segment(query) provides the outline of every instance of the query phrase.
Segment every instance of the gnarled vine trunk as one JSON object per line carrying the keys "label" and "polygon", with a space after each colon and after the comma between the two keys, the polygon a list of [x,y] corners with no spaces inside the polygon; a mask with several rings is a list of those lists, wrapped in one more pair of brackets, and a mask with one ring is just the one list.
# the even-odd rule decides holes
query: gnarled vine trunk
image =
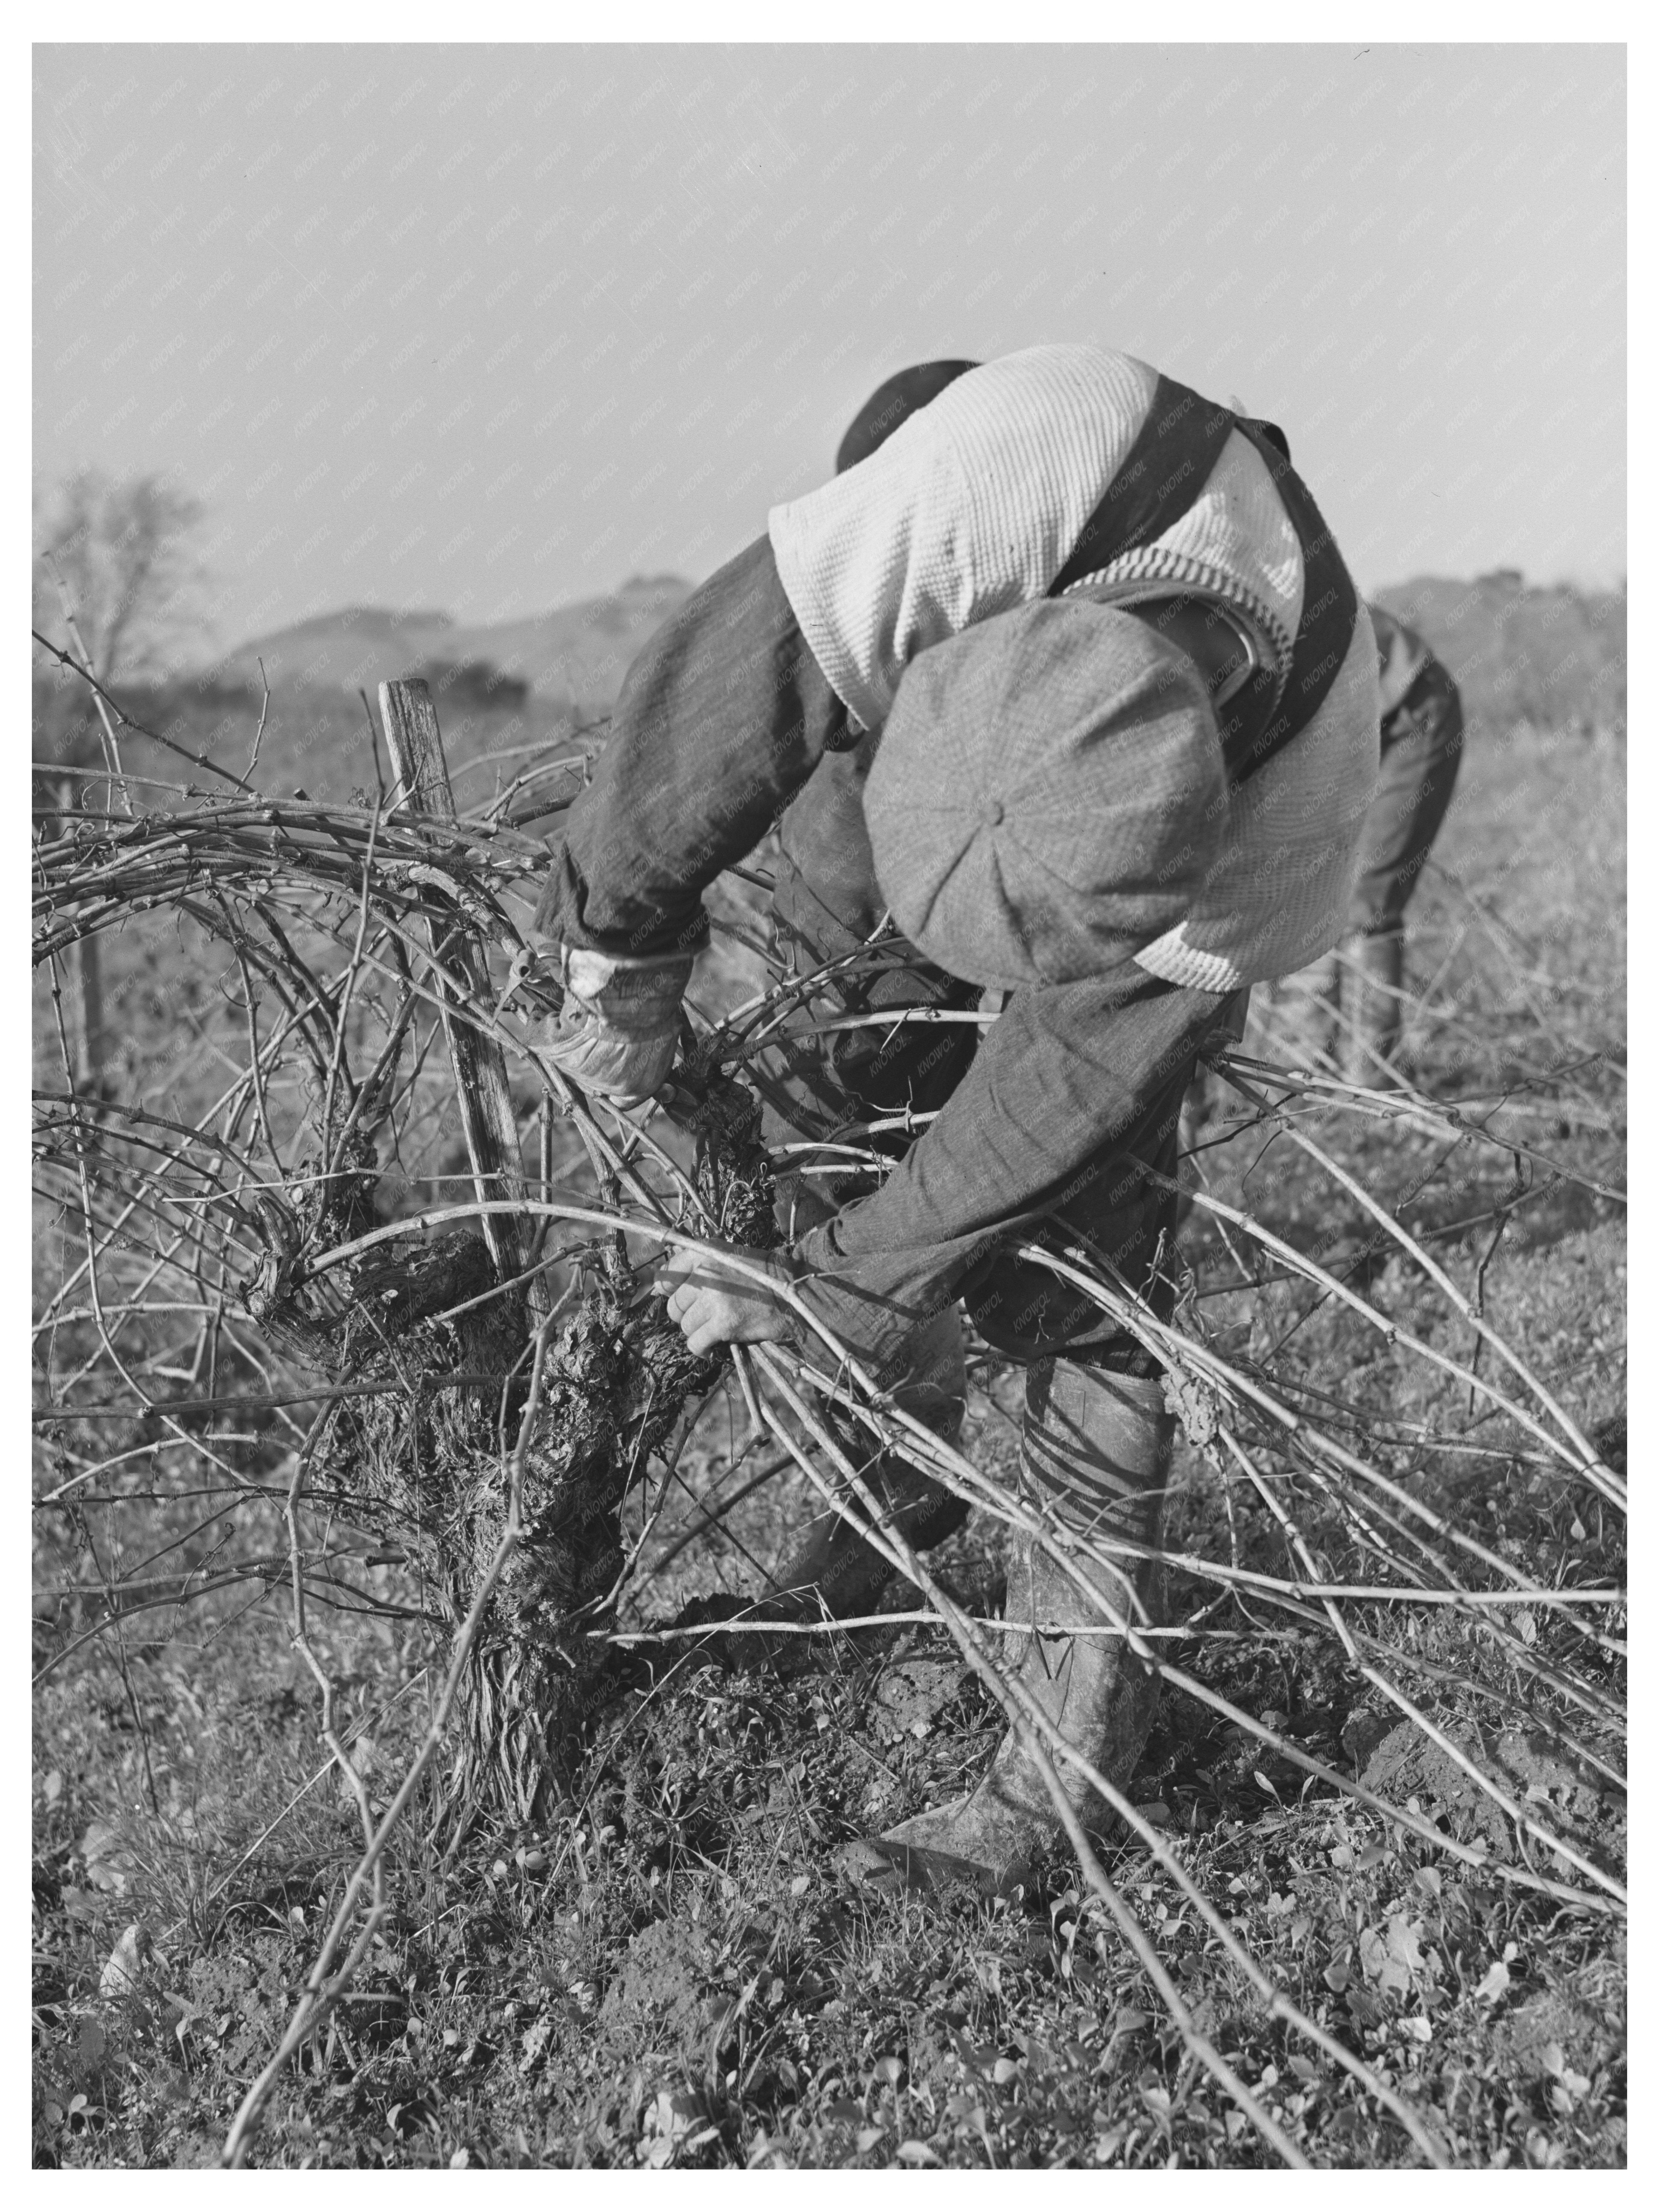
{"label": "gnarled vine trunk", "polygon": [[[495,1262],[482,1236],[470,1229],[394,1241],[313,1278],[307,1260],[369,1227],[374,1154],[362,1139],[342,1172],[283,1199],[264,1194],[258,1211],[267,1261],[246,1297],[249,1312],[276,1348],[334,1377],[392,1385],[382,1393],[340,1401],[318,1449],[318,1469],[374,1502],[398,1528],[426,1602],[459,1629],[504,1532],[511,1468],[530,1389],[534,1330],[521,1292],[495,1289]],[[522,1532],[468,1655],[451,1759],[434,1818],[451,1834],[478,1820],[514,1828],[539,1823],[569,1794],[594,1710],[617,1686],[612,1647],[593,1635],[611,1621],[623,1561],[619,1516],[627,1492],[674,1431],[688,1399],[716,1382],[721,1361],[692,1357],[660,1297],[637,1284],[619,1233],[598,1243],[569,1316],[554,1328],[522,1468]],[[761,1247],[775,1242],[771,1175],[759,1142],[759,1103],[737,1085],[699,1088],[697,1188],[706,1213],[732,1241]]]}

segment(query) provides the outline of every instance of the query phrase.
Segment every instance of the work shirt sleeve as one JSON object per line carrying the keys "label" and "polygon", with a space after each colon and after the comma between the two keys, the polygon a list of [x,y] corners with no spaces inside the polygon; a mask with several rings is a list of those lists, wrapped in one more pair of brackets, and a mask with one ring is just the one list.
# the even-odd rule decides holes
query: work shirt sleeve
{"label": "work shirt sleeve", "polygon": [[795,1248],[805,1301],[878,1376],[896,1372],[909,1332],[957,1295],[971,1270],[1047,1215],[1060,1210],[1073,1224],[1104,1224],[1113,1212],[1113,1158],[1148,1138],[1148,1117],[1180,1091],[1196,1050],[1229,1003],[1219,994],[1167,985],[1127,963],[1101,977],[1016,993],[984,1036],[977,1054],[944,1109],[880,1188],[799,1240]]}
{"label": "work shirt sleeve", "polygon": [[1379,708],[1384,720],[1402,703],[1431,656],[1428,647],[1418,634],[1384,609],[1372,604],[1369,608],[1377,646],[1379,680]]}
{"label": "work shirt sleeve", "polygon": [[804,641],[779,577],[769,542],[761,538],[709,579],[632,663],[613,715],[611,732],[588,787],[570,807],[536,914],[536,927],[562,944],[631,958],[700,945],[708,932],[700,895],[724,868],[750,853],[823,756],[855,742],[844,708]]}

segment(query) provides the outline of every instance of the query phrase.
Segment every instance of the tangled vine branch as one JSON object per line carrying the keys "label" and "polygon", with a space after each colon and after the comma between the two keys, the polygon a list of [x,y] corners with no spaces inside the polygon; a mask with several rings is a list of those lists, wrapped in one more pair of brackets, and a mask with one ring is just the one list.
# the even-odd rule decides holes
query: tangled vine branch
{"label": "tangled vine branch", "polygon": [[[440,1830],[539,1819],[569,1793],[590,1716],[645,1634],[618,1625],[620,1600],[650,1575],[645,1538],[625,1548],[618,1515],[651,1462],[673,1458],[726,1366],[690,1356],[648,1281],[666,1248],[757,1251],[773,1240],[773,1171],[887,1172],[890,1139],[925,1127],[923,1114],[854,1123],[769,1159],[747,1081],[784,1029],[987,1018],[939,1009],[836,1011],[905,957],[890,933],[806,975],[783,969],[695,1040],[688,1130],[593,1106],[540,1060],[503,997],[545,849],[517,823],[546,799],[565,758],[527,763],[486,806],[445,819],[411,806],[410,781],[373,805],[269,798],[221,769],[234,791],[118,814],[43,810],[33,858],[44,1034],[55,1055],[36,1097],[35,1155],[44,1281],[35,1326],[51,1515],[145,1494],[202,1501],[199,1525],[109,1576],[45,1589],[45,1669],[145,1609],[172,1613],[235,1588],[288,1592],[294,1645],[318,1683],[321,1740],[354,1797],[362,1847],[286,2030],[233,2121],[224,2155],[240,2164],[279,2072],[349,1988],[386,1914],[392,1846],[417,1796]],[[1622,1911],[1619,1873],[1434,1712],[1449,1686],[1501,1717],[1543,1712],[1566,1757],[1620,1786],[1623,1589],[1537,1577],[1472,1526],[1437,1473],[1470,1453],[1547,1471],[1577,1510],[1624,1515],[1626,1482],[1553,1379],[1492,1318],[1487,1277],[1508,1221],[1561,1186],[1620,1202],[1617,1186],[1557,1157],[1536,1124],[1571,1112],[1612,1128],[1574,1039],[1535,1004],[1534,1057],[1494,1090],[1452,1097],[1404,1085],[1366,1090],[1267,1030],[1216,1060],[1233,1108],[1194,1149],[1179,1184],[1210,1255],[1206,1280],[1176,1258],[1176,1315],[1164,1320],[1096,1253],[1021,1249],[1156,1354],[1194,1455],[1226,1495],[1260,1508],[1282,1564],[1201,1543],[1166,1552],[1189,1597],[1173,1629],[1147,1632],[1112,1596],[1132,1543],[1084,1539],[1018,1498],[892,1401],[796,1296],[805,1351],[769,1346],[730,1364],[754,1433],[836,1512],[860,1514],[1032,1753],[1093,1893],[1153,1986],[1190,2052],[1288,2164],[1302,2155],[1204,2032],[1060,1778],[1077,1768],[1182,1891],[1269,2009],[1391,2111],[1431,2163],[1446,2151],[1407,2099],[1273,1982],[1153,1822],[1066,1743],[1000,1656],[997,1625],[971,1613],[882,1516],[867,1472],[877,1454],[896,1455],[1041,1548],[1167,1689],[1443,1854],[1577,1912]],[[1207,1636],[1329,1638],[1352,1677],[1466,1778],[1517,1840],[1509,1857],[1328,1765],[1205,1679]],[[316,1606],[372,1606],[447,1632],[441,1686],[407,1771],[378,1811],[342,1729],[311,1618]],[[60,1006],[59,964],[73,945],[106,939],[158,1004],[135,1024],[126,1097],[81,1090]],[[1489,1154],[1512,1178],[1478,1220],[1495,1226],[1473,1281],[1431,1249],[1451,1224],[1414,1224],[1368,1176],[1365,1144],[1404,1133],[1443,1148],[1412,1200]],[[1321,1397],[1294,1361],[1296,1331],[1346,1315],[1396,1372],[1415,1374],[1428,1419]],[[1352,1232],[1315,1246],[1211,1179],[1219,1159],[1289,1152]],[[1429,1659],[1386,1625],[1430,1608],[1468,1625],[1468,1664]],[[498,1054],[507,1136],[491,1155],[472,1096],[479,1054]],[[1386,1267],[1412,1282],[1409,1297],[1376,1291]],[[159,791],[123,763],[126,792]]]}

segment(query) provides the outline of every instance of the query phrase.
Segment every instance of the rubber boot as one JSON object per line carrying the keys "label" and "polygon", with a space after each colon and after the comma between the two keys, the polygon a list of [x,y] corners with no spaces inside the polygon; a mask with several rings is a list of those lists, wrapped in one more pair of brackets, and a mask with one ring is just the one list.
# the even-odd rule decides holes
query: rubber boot
{"label": "rubber boot", "polygon": [[1387,931],[1353,933],[1343,940],[1341,1066],[1345,1081],[1370,1089],[1391,1088],[1398,1080],[1392,1066],[1400,1042],[1403,1004],[1403,930],[1396,927]]}
{"label": "rubber boot", "polygon": [[[1030,1504],[1045,1507],[1073,1534],[1130,1540],[1157,1553],[1174,1434],[1161,1383],[1059,1359],[1032,1371],[1020,1472]],[[1028,1633],[1006,1651],[1018,1680],[1069,1742],[1119,1790],[1131,1778],[1156,1714],[1158,1680],[1118,1633],[1066,1636],[1066,1627],[1111,1629],[1111,1618],[1042,1549],[1019,1537],[1013,1547],[1006,1618],[1057,1627],[1059,1633]],[[933,1888],[966,1881],[987,1894],[1007,1891],[1062,1825],[1038,1766],[1010,1728],[975,1790],[954,1804],[921,1814],[846,1854],[847,1869],[881,1887]],[[1083,1569],[1121,1618],[1156,1626],[1162,1613],[1161,1562],[1126,1557],[1109,1568],[1089,1560]],[[1076,1771],[1051,1753],[1066,1796],[1088,1830],[1108,1825],[1109,1809]]]}
{"label": "rubber boot", "polygon": [[[821,1503],[797,1543],[775,1569],[757,1609],[768,1620],[847,1619],[870,1611],[897,1571],[843,1516]],[[896,1402],[951,1444],[958,1439],[964,1418],[966,1380],[959,1316],[953,1306],[931,1321],[915,1339],[910,1377],[894,1392]],[[869,1479],[869,1486],[884,1502],[881,1526],[896,1530],[918,1552],[932,1549],[964,1525],[969,1505],[902,1459],[881,1459]]]}

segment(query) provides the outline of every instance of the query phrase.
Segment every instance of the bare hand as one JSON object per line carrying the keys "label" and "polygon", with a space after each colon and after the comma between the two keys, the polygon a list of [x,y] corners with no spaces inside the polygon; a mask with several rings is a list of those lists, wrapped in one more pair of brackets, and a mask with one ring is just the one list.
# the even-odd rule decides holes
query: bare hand
{"label": "bare hand", "polygon": [[[769,1289],[746,1275],[727,1271],[718,1261],[681,1249],[673,1253],[658,1271],[657,1287],[666,1295],[668,1313],[681,1328],[690,1352],[701,1356],[724,1344],[744,1344],[785,1340],[791,1333],[791,1313]],[[763,1269],[771,1282],[785,1286],[793,1281],[792,1269],[777,1256],[744,1254],[744,1265]]]}

